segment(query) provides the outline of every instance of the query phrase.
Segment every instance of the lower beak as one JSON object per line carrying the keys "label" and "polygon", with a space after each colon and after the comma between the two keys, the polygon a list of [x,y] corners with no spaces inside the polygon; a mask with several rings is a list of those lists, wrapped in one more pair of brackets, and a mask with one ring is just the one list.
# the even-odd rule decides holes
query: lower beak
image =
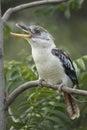
{"label": "lower beak", "polygon": [[28,34],[20,34],[11,32],[11,35],[13,35],[17,37],[26,38],[31,38],[32,37],[32,33],[29,31],[27,26],[26,25],[16,24],[17,27],[21,29]]}
{"label": "lower beak", "polygon": [[20,34],[11,32],[11,35],[13,35],[17,37],[26,38],[31,38],[32,36],[31,32],[30,34]]}

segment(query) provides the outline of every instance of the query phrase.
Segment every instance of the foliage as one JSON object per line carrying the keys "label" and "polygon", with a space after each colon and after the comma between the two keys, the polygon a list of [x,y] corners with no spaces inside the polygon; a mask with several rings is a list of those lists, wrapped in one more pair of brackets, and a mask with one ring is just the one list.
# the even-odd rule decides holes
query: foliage
{"label": "foliage", "polygon": [[70,17],[70,13],[71,9],[77,10],[81,8],[82,4],[84,1],[85,0],[70,0],[66,2],[59,5],[57,5],[56,4],[55,9],[53,5],[49,6],[50,7],[46,6],[42,8],[41,6],[41,8],[36,10],[36,13],[38,13],[42,15],[42,12],[45,16],[52,15],[56,12],[59,11],[60,11],[64,12],[64,16],[65,14],[66,18],[69,18]]}
{"label": "foliage", "polygon": [[[39,88],[32,88],[21,94],[12,105],[9,109],[8,116],[8,130],[52,130],[65,130],[70,129],[75,130],[81,130],[85,129],[85,127],[87,120],[87,115],[86,117],[87,111],[86,113],[87,106],[85,103],[81,104],[81,116],[80,118],[73,121],[69,119],[68,114],[67,116],[66,108],[64,102],[63,97],[60,93],[50,89],[37,87]],[[5,62],[5,74],[6,88],[7,94],[14,90],[17,87],[21,84],[27,81],[34,80],[38,77],[36,70],[34,64],[32,68],[31,62],[33,61],[28,58],[25,59],[27,60],[20,62],[15,61]],[[76,68],[79,80],[81,90],[82,89],[86,89],[87,81],[87,70],[86,66],[87,60],[87,56],[84,56],[74,61],[75,68]],[[81,98],[81,99],[85,100],[82,98]]]}

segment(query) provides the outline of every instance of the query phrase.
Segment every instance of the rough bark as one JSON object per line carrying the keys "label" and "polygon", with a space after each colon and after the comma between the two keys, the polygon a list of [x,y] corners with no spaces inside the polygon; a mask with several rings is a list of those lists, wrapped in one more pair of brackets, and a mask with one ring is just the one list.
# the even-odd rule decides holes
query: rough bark
{"label": "rough bark", "polygon": [[4,81],[4,71],[3,58],[3,25],[1,19],[1,5],[0,7],[0,130],[6,130],[6,124],[5,111],[5,94]]}

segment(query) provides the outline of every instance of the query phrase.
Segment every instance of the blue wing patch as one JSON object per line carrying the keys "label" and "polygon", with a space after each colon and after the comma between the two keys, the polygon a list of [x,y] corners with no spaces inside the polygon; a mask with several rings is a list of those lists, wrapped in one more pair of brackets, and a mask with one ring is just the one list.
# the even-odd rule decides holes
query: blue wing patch
{"label": "blue wing patch", "polygon": [[78,81],[75,69],[72,62],[70,58],[66,53],[66,52],[63,51],[63,50],[55,48],[56,49],[52,49],[52,54],[58,57],[61,61],[64,68],[65,72],[69,77],[73,83],[73,86],[76,85],[78,86]]}

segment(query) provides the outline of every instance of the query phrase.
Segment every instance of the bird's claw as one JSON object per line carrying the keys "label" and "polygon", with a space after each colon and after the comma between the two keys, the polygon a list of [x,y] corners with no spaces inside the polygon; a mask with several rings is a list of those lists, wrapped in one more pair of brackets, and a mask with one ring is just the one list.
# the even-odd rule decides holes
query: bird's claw
{"label": "bird's claw", "polygon": [[59,92],[61,92],[63,87],[63,86],[62,82],[61,84],[59,84],[58,88]]}
{"label": "bird's claw", "polygon": [[39,86],[43,87],[41,86],[43,86],[43,82],[45,82],[45,80],[43,79],[39,79]]}

